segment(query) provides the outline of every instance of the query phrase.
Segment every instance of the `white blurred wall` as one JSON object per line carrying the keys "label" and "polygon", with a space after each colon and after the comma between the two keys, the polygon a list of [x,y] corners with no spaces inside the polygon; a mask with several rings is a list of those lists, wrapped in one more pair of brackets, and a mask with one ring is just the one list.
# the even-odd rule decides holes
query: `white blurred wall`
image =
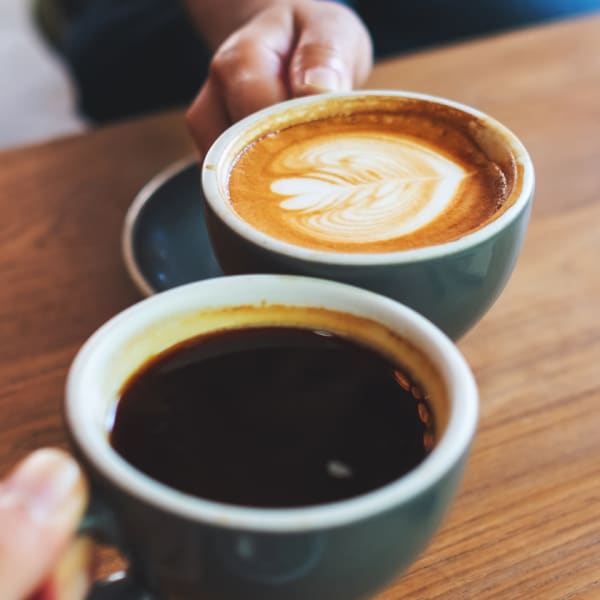
{"label": "white blurred wall", "polygon": [[76,113],[74,91],[65,68],[37,32],[30,17],[31,0],[0,0],[0,149],[47,140],[51,138],[78,132],[85,128],[85,121]]}

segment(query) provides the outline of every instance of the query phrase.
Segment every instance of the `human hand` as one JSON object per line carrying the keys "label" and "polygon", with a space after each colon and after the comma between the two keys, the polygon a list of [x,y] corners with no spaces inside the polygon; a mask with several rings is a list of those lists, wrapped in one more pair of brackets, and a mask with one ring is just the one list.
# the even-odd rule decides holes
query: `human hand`
{"label": "human hand", "polygon": [[87,489],[77,463],[64,452],[56,449],[44,449],[36,451],[19,464],[6,478],[0,481],[0,599],[5,600],[79,600],[84,597],[88,587],[88,568],[91,552],[89,542],[82,538],[76,539],[72,537],[79,523],[87,502]]}
{"label": "human hand", "polygon": [[219,46],[213,57],[207,79],[187,114],[187,121],[200,155],[204,155],[217,136],[232,123],[261,108],[292,97],[327,91],[345,91],[364,83],[372,66],[372,47],[369,33],[356,14],[345,6],[333,2],[317,0],[291,0],[287,2],[276,2],[261,8]]}

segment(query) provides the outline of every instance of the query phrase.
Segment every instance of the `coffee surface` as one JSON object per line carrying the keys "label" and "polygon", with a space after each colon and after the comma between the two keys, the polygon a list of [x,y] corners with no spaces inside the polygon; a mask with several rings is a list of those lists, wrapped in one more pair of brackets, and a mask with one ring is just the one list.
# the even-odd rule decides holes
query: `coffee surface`
{"label": "coffee surface", "polygon": [[111,444],[128,462],[151,477],[178,490],[209,500],[255,507],[299,507],[342,500],[374,490],[409,472],[425,458],[434,443],[434,424],[426,393],[405,371],[374,350],[331,332],[293,327],[251,327],[203,335],[172,348],[143,366],[123,387],[110,434]]}
{"label": "coffee surface", "polygon": [[294,124],[258,137],[238,155],[229,173],[228,187],[230,204],[240,217],[267,235],[295,245],[319,250],[345,252],[388,252],[437,244],[455,240],[483,226],[499,214],[510,192],[510,175],[485,153],[470,132],[470,116],[450,107],[420,102],[406,102],[394,111],[370,111],[336,115]]}

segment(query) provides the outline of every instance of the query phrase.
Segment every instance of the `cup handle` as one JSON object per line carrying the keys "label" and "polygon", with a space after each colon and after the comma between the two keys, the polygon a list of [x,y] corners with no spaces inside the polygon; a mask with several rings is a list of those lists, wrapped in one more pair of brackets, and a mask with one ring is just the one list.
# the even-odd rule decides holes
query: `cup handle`
{"label": "cup handle", "polygon": [[[93,496],[79,527],[79,534],[90,536],[101,543],[113,546],[124,551],[124,545],[120,539],[118,527],[111,513],[96,496]],[[95,583],[88,593],[86,600],[154,600],[153,596],[143,589],[130,571],[122,571],[113,574],[106,579]]]}

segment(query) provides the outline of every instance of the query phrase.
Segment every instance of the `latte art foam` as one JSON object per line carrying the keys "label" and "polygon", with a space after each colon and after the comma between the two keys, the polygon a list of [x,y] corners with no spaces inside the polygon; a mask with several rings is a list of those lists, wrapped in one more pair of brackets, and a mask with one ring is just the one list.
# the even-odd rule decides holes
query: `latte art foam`
{"label": "latte art foam", "polygon": [[461,182],[467,174],[464,168],[416,141],[393,136],[380,135],[376,138],[368,134],[350,134],[341,136],[322,136],[297,144],[285,150],[273,165],[277,171],[299,173],[303,176],[274,179],[270,187],[271,191],[287,198],[278,204],[282,210],[281,218],[291,230],[332,243],[365,243],[391,239],[411,233],[438,217],[450,204]]}
{"label": "latte art foam", "polygon": [[477,141],[475,118],[455,109],[419,103],[418,110],[408,103],[393,111],[352,112],[293,124],[257,137],[240,152],[230,168],[228,184],[230,205],[240,218],[268,236],[302,247],[335,252],[389,252],[443,243],[457,239],[483,226],[501,214],[513,180],[509,165],[499,165],[486,154]]}

